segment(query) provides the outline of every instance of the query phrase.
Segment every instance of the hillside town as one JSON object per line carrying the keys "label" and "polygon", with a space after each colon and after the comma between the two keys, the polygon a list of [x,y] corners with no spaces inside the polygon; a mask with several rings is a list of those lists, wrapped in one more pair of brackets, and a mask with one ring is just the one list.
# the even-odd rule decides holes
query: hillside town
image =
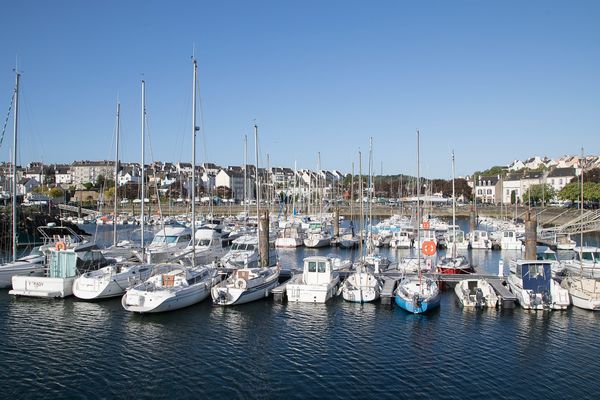
{"label": "hillside town", "polygon": [[[496,166],[469,176],[457,178],[456,195],[459,201],[470,201],[475,196],[477,203],[500,204],[520,204],[531,200],[531,196],[543,197],[544,204],[566,199],[558,195],[568,184],[580,177],[583,165],[584,171],[593,171],[600,168],[600,156],[564,156],[557,159],[536,156],[523,161],[516,160],[506,166]],[[196,166],[197,185],[196,200],[202,202],[212,201],[238,203],[256,198],[257,175],[266,199],[269,193],[289,195],[293,193],[302,198],[308,197],[311,189],[322,188],[324,198],[348,197],[352,177],[337,170],[314,170],[285,167],[258,168],[258,174],[254,165],[240,166],[220,166],[213,163],[205,163]],[[91,203],[114,197],[115,175],[115,166],[113,161],[102,160],[98,161],[81,160],[68,164],[44,164],[40,162],[33,162],[17,167],[17,193],[26,202],[52,201],[56,203],[74,201]],[[189,201],[192,170],[192,164],[188,162],[163,162],[157,161],[145,166],[144,175],[152,188],[150,198],[162,197],[177,202]],[[415,178],[407,175],[375,176],[375,195],[380,198],[395,199],[413,196],[416,192]],[[140,163],[120,163],[116,179],[117,197],[124,203],[138,199],[142,173]],[[451,197],[450,181],[439,179],[425,180],[421,192],[433,198],[446,199]],[[0,166],[0,199],[10,199],[12,164],[3,162]],[[535,195],[533,188],[539,189],[541,195]]]}

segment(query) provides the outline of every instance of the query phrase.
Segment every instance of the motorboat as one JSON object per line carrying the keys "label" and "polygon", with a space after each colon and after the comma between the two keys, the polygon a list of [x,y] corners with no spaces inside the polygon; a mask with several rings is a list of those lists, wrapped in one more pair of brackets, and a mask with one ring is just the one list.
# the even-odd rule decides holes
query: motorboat
{"label": "motorboat", "polygon": [[450,229],[444,234],[447,248],[451,249],[453,246],[457,250],[464,250],[468,249],[469,245],[468,239],[466,240],[464,231],[457,229]]}
{"label": "motorboat", "polygon": [[221,233],[214,229],[204,226],[197,230],[195,234],[195,240],[193,246],[191,243],[182,250],[181,252],[173,254],[172,261],[177,260],[183,260],[191,265],[191,258],[194,257],[195,261],[195,265],[209,264],[219,260],[226,254],[226,249],[222,240]]}
{"label": "motorboat", "polygon": [[185,250],[190,244],[192,238],[192,234],[190,229],[183,226],[166,226],[156,233],[152,241],[144,250],[144,256],[139,258],[141,261],[149,264],[167,262]]}
{"label": "motorboat", "polygon": [[354,235],[351,233],[346,233],[338,238],[338,243],[340,247],[348,249],[352,248],[357,247],[359,243],[359,239]]}
{"label": "motorboat", "polygon": [[561,282],[561,286],[567,290],[568,290],[572,304],[579,308],[596,311],[600,310],[600,282],[596,279],[583,277],[575,275],[571,275],[564,278]]}
{"label": "motorboat", "polygon": [[489,282],[484,279],[464,279],[457,283],[454,289],[456,295],[460,303],[464,307],[475,307],[479,308],[490,307],[496,307],[498,303],[498,297],[495,291]]}
{"label": "motorboat", "polygon": [[551,263],[547,261],[529,260],[514,260],[510,262],[510,272],[507,281],[510,291],[516,296],[519,303],[524,309],[543,310],[557,310],[566,309],[570,303],[568,291],[560,286],[560,284],[552,278]]}
{"label": "motorboat", "polygon": [[469,239],[470,249],[484,249],[486,250],[491,249],[492,241],[487,231],[479,230],[475,230],[470,232]]}
{"label": "motorboat", "polygon": [[412,246],[412,238],[409,231],[403,230],[399,230],[401,231],[396,231],[392,233],[392,237],[391,237],[389,245],[391,248],[402,249],[410,249]]}
{"label": "motorboat", "polygon": [[515,230],[505,230],[501,231],[501,235],[499,239],[499,245],[502,250],[522,250],[523,242],[519,239]]}
{"label": "motorboat", "polygon": [[107,261],[98,249],[82,248],[68,249],[56,248],[49,251],[47,268],[43,276],[13,276],[12,281],[12,289],[8,293],[19,296],[61,298],[73,295],[73,284],[76,278],[88,271],[104,267],[107,263]]}
{"label": "motorboat", "polygon": [[565,270],[565,265],[559,260],[555,251],[546,246],[536,246],[536,259],[540,261],[545,261],[551,263],[551,270],[554,277],[558,276],[563,274]]}
{"label": "motorboat", "polygon": [[191,267],[184,267],[173,263],[169,272],[154,275],[147,280],[127,290],[121,301],[123,307],[128,311],[139,313],[154,313],[170,311],[187,307],[205,300],[210,294],[212,287],[220,282],[221,278],[216,267],[210,265]]}
{"label": "motorboat", "polygon": [[244,268],[235,270],[228,278],[212,288],[211,295],[214,303],[218,305],[237,305],[246,303],[261,299],[269,296],[272,289],[277,286],[280,270],[278,266],[264,268]]}
{"label": "motorboat", "polygon": [[300,224],[288,222],[280,229],[279,234],[275,242],[275,247],[288,248],[294,248],[302,246],[306,235]]}
{"label": "motorboat", "polygon": [[39,247],[35,247],[28,255],[19,258],[14,261],[0,264],[0,289],[11,287],[13,276],[41,276],[44,274],[45,266],[43,265],[45,258],[39,249]]}
{"label": "motorboat", "polygon": [[[243,268],[255,268],[259,266],[260,257],[258,236],[254,235],[243,235],[234,240],[228,252],[221,258],[220,263],[223,267],[236,269]],[[269,259],[268,266],[272,266],[276,264],[276,255],[273,243],[269,241]]]}
{"label": "motorboat", "polygon": [[286,293],[289,302],[296,302],[324,303],[335,295],[339,282],[339,277],[338,273],[333,271],[332,261],[329,258],[320,256],[312,256],[303,259],[303,272],[296,281],[292,281],[286,285]]}
{"label": "motorboat", "polygon": [[394,293],[395,303],[401,308],[408,312],[416,314],[427,312],[439,307],[441,298],[441,294],[437,284],[430,277],[424,277],[419,274],[419,276],[405,276],[399,283],[397,288]]}
{"label": "motorboat", "polygon": [[473,272],[473,268],[465,256],[448,256],[438,260],[436,267],[437,272],[441,274],[468,274]]}
{"label": "motorboat", "polygon": [[312,221],[309,225],[306,238],[304,239],[304,243],[305,247],[310,248],[317,248],[330,246],[331,242],[331,234],[322,226],[321,222],[317,221]]}
{"label": "motorboat", "polygon": [[600,247],[584,246],[581,247],[577,246],[574,250],[574,259],[564,263],[566,267],[573,276],[577,274],[583,277],[592,278],[596,279],[600,278]]}

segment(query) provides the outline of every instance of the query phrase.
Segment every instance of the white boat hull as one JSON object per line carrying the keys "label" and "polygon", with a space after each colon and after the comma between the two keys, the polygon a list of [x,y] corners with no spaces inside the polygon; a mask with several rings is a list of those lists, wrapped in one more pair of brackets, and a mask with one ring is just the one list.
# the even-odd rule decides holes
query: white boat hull
{"label": "white boat hull", "polygon": [[211,293],[212,298],[215,304],[222,305],[238,305],[248,303],[268,297],[270,294],[272,289],[276,287],[278,283],[277,279],[278,275],[263,284],[253,288],[246,289],[215,286],[212,288]]}
{"label": "white boat hull", "polygon": [[328,284],[324,285],[310,285],[299,283],[292,284],[292,282],[286,286],[286,293],[288,301],[293,302],[320,303],[325,303],[335,295],[339,281],[339,277],[337,277]]}
{"label": "white boat hull", "polygon": [[306,238],[308,239],[304,239],[304,243],[305,247],[310,248],[318,248],[323,247],[330,246],[331,242],[331,238]]}
{"label": "white boat hull", "polygon": [[9,291],[9,294],[20,296],[50,298],[62,298],[70,296],[73,294],[73,282],[75,281],[75,277],[62,278],[53,278],[42,276],[38,277],[28,276],[14,276],[12,280],[13,289]]}
{"label": "white boat hull", "polygon": [[128,311],[139,313],[157,313],[175,310],[190,306],[206,299],[210,295],[211,283],[204,282],[186,287],[176,291],[171,291],[163,290],[154,292],[150,292],[133,290],[126,292],[122,299],[122,306]]}
{"label": "white boat hull", "polygon": [[294,248],[299,247],[303,245],[303,240],[300,238],[277,238],[275,242],[275,247],[282,248]]}
{"label": "white boat hull", "polygon": [[44,276],[44,267],[42,264],[44,257],[42,256],[33,258],[26,258],[5,264],[0,266],[0,288],[8,288],[12,286],[12,280],[13,276]]}

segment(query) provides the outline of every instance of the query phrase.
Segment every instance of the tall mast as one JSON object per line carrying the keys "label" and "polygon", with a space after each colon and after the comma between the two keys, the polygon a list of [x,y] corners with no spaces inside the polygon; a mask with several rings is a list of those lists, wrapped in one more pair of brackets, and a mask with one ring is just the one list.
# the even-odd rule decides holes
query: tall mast
{"label": "tall mast", "polygon": [[117,208],[118,176],[119,154],[119,146],[120,124],[120,104],[121,103],[117,102],[116,118],[115,145],[115,156],[114,179],[114,187],[115,191],[114,196],[113,221],[113,245],[117,245]]}
{"label": "tall mast", "polygon": [[192,207],[191,205],[192,216],[191,226],[192,232],[192,267],[195,267],[195,255],[196,241],[195,237],[196,231],[196,219],[195,208],[196,186],[196,133],[199,129],[196,125],[196,97],[197,75],[197,62],[195,58],[193,58],[193,84],[192,107],[192,185]]}
{"label": "tall mast", "polygon": [[580,193],[581,197],[580,206],[580,237],[579,256],[580,262],[580,275],[582,275],[583,265],[582,255],[583,241],[583,214],[584,192],[583,186],[584,182],[584,169],[585,165],[584,158],[584,149],[582,146],[581,151],[581,187]]}
{"label": "tall mast", "polygon": [[[359,232],[362,234],[364,224],[364,220],[365,216],[364,213],[363,190],[362,167],[362,155],[361,151],[358,152],[359,158],[359,189],[360,209],[360,213]],[[359,243],[360,249],[360,254],[364,262],[363,243],[365,238],[361,237]]]}
{"label": "tall mast", "polygon": [[243,199],[244,205],[243,209],[246,214],[246,218],[247,218],[249,213],[248,211],[247,182],[247,164],[248,166],[247,159],[247,136],[248,135],[244,134],[244,192]]}
{"label": "tall mast", "polygon": [[456,211],[455,188],[455,159],[454,150],[452,150],[452,203],[453,235],[452,257],[456,257]]}
{"label": "tall mast", "polygon": [[421,278],[422,278],[421,271],[421,266],[420,262],[421,258],[421,245],[420,241],[421,227],[421,222],[422,218],[420,214],[420,133],[417,128],[417,190],[416,194],[417,198],[417,247],[418,263],[417,263],[419,274],[420,288],[422,293],[422,289]]}
{"label": "tall mast", "polygon": [[367,236],[369,240],[369,246],[367,247],[367,251],[371,251],[373,246],[372,241],[372,207],[373,185],[373,168],[372,145],[373,137],[369,137],[369,158],[368,167],[369,173],[368,180],[368,227],[369,231]]}
{"label": "tall mast", "polygon": [[255,153],[256,159],[255,175],[256,185],[256,208],[257,226],[258,246],[259,250],[261,248],[260,237],[261,236],[260,231],[260,217],[259,213],[260,205],[260,186],[258,166],[259,166],[259,156],[258,133],[258,127],[256,123],[254,125]]}
{"label": "tall mast", "polygon": [[318,152],[318,158],[317,162],[318,166],[317,167],[318,171],[317,180],[318,178],[317,192],[317,196],[316,196],[319,202],[319,219],[322,219],[322,215],[323,193],[323,186],[321,176],[321,161],[320,152]]}
{"label": "tall mast", "polygon": [[14,95],[14,114],[13,137],[13,155],[12,178],[12,249],[13,247],[12,255],[13,261],[16,261],[17,255],[17,168],[17,143],[18,121],[19,91],[20,74],[16,72]]}
{"label": "tall mast", "polygon": [[141,164],[141,178],[142,182],[141,187],[141,254],[144,254],[145,245],[144,241],[145,211],[145,202],[144,204],[145,196],[145,116],[146,112],[145,107],[145,81],[142,79],[141,86],[142,107],[141,114],[141,134],[142,136],[141,141],[142,145]]}

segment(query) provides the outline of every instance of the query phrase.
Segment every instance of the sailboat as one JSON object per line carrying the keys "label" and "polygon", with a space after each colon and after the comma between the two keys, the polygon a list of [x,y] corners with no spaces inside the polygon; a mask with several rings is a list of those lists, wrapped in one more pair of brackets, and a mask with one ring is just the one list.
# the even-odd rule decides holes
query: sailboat
{"label": "sailboat", "polygon": [[[441,294],[437,284],[431,278],[423,276],[420,268],[418,268],[418,277],[408,276],[404,276],[400,282],[395,292],[395,301],[398,306],[409,312],[417,314],[427,312],[440,306]],[[417,242],[419,242],[421,232],[420,197],[420,186],[419,188],[420,176],[419,156],[420,152],[419,133],[417,129],[417,210],[418,222],[417,227]],[[421,252],[419,248],[418,252],[418,265],[420,264]]]}
{"label": "sailboat", "polygon": [[[375,273],[379,273],[381,261],[377,255],[369,254],[371,259],[367,262],[365,255],[362,253],[362,259],[354,265],[356,271],[345,279],[342,285],[342,293],[344,300],[348,301],[361,303],[374,301],[379,298],[382,285],[381,281]],[[370,199],[372,191],[371,168],[372,160],[372,137],[370,143],[369,170],[369,180],[368,203],[370,209],[371,203]],[[362,159],[359,152],[359,171],[361,168]],[[372,238],[369,231],[368,241],[370,242]],[[374,246],[367,246],[369,252]],[[364,213],[361,217],[361,221],[364,220]],[[369,217],[369,227],[372,221]]]}
{"label": "sailboat", "polygon": [[12,191],[12,261],[0,265],[0,288],[7,288],[11,286],[13,276],[40,276],[44,274],[44,256],[35,251],[25,257],[17,258],[17,175],[16,170],[18,127],[19,84],[20,80],[20,75],[17,71],[13,96],[14,117],[13,136]]}
{"label": "sailboat", "polygon": [[[255,268],[242,268],[238,269],[227,279],[212,288],[211,295],[215,304],[222,305],[230,305],[247,303],[253,301],[269,296],[272,289],[277,286],[280,273],[279,265],[271,265],[270,254],[269,250],[269,256],[266,260],[261,258],[259,253],[256,261],[260,264]],[[258,167],[259,163],[258,150],[258,129],[256,124],[254,125],[256,156],[257,186],[257,203],[256,208],[257,220],[259,227],[261,223],[259,216],[260,206],[260,187],[258,187]],[[260,251],[261,245],[261,228],[259,228],[256,237],[257,241],[256,248]],[[271,243],[266,244],[270,250]]]}
{"label": "sailboat", "polygon": [[[465,246],[464,234],[461,230],[457,230],[456,217],[455,183],[455,162],[454,151],[452,151],[452,221],[451,234],[447,236],[447,244],[450,248],[451,252],[450,256],[445,257],[439,260],[436,268],[438,273],[445,274],[467,274],[472,272],[473,268],[464,256],[458,256],[457,250],[459,246]],[[464,240],[460,241],[461,236]]]}
{"label": "sailboat", "polygon": [[[192,247],[191,267],[182,266],[174,267],[168,272],[155,275],[143,282],[127,290],[122,299],[122,306],[129,311],[141,313],[152,313],[170,311],[193,305],[206,299],[210,294],[211,288],[221,280],[215,264],[196,266],[195,246]],[[195,199],[195,187],[196,181],[195,177],[196,163],[196,133],[199,129],[196,125],[196,97],[197,75],[197,62],[194,57],[193,64],[192,134],[192,199]],[[192,232],[195,232],[196,217],[195,208],[195,201],[192,201],[192,216],[191,220]],[[144,132],[144,120],[141,131]]]}
{"label": "sailboat", "polygon": [[[77,277],[73,283],[73,294],[78,298],[86,300],[91,300],[121,296],[125,293],[126,289],[142,282],[159,272],[166,272],[170,269],[165,266],[157,266],[150,264],[143,264],[127,262],[120,262],[114,265],[110,265],[96,270],[89,271]],[[120,114],[120,104],[117,102],[116,121],[116,150],[114,177],[115,179],[115,186],[118,181],[119,148]],[[115,251],[122,251],[117,245],[116,223],[113,228],[113,244],[108,252],[103,252],[105,255]],[[117,192],[115,189],[114,210],[114,215],[116,216]]]}
{"label": "sailboat", "polygon": [[[573,305],[580,308],[591,310],[600,310],[600,283],[597,278],[600,274],[600,249],[583,246],[583,225],[580,232],[580,246],[576,247],[577,263],[570,264],[568,267],[570,274],[561,282],[561,286],[568,290],[570,299]],[[583,189],[583,166],[582,164],[581,182],[581,207],[580,212],[583,217],[584,192]],[[575,270],[578,264],[579,271]],[[582,150],[582,163],[584,159]]]}

